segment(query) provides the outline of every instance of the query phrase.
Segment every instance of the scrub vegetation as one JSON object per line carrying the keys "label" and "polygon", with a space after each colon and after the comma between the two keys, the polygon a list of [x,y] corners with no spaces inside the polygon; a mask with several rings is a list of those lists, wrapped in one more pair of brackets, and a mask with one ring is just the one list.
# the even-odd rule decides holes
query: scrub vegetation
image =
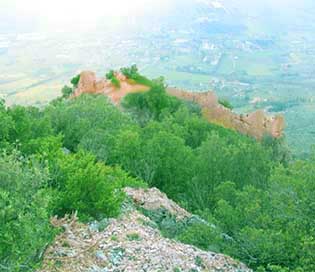
{"label": "scrub vegetation", "polygon": [[[170,217],[155,216],[157,224],[167,236],[196,246],[205,250],[211,250],[227,254],[245,263],[256,271],[296,271],[314,271],[315,247],[314,229],[315,157],[311,156],[308,160],[292,160],[284,139],[279,140],[268,138],[261,142],[208,122],[201,117],[200,109],[195,105],[181,101],[166,94],[164,80],[150,80],[141,76],[135,67],[121,69],[122,73],[138,83],[145,83],[152,88],[149,92],[129,95],[123,101],[122,108],[117,108],[102,95],[82,95],[74,99],[66,98],[71,90],[63,89],[64,96],[53,101],[43,109],[18,106],[6,107],[4,101],[0,103],[0,271],[32,271],[39,266],[45,249],[57,234],[48,221],[52,215],[62,216],[77,211],[79,219],[84,222],[118,216],[125,198],[123,187],[157,187],[180,205],[201,219],[195,222],[177,222]],[[130,236],[130,240],[138,240],[135,234]],[[73,86],[79,83],[73,79]]]}

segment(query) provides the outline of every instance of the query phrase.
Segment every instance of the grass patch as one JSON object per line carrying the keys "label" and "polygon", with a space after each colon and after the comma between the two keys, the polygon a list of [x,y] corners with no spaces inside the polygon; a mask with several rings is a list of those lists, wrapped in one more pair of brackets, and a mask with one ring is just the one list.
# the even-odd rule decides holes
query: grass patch
{"label": "grass patch", "polygon": [[138,233],[129,233],[131,234],[127,234],[127,239],[130,241],[138,241],[142,240],[142,239]]}
{"label": "grass patch", "polygon": [[136,65],[132,65],[131,67],[125,67],[120,70],[123,75],[127,77],[127,79],[132,80],[133,80],[134,83],[144,85],[152,88],[153,84],[152,80],[151,80],[144,76],[140,74]]}

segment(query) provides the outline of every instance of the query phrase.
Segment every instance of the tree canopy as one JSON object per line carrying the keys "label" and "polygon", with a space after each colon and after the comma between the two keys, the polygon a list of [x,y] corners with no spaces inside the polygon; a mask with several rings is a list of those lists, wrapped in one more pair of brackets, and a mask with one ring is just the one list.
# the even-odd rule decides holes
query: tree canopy
{"label": "tree canopy", "polygon": [[[62,216],[77,211],[81,221],[99,220],[118,215],[125,197],[123,191],[124,186],[144,187],[149,186],[157,187],[192,213],[198,214],[207,224],[194,224],[177,233],[175,238],[207,250],[211,249],[227,254],[244,262],[257,271],[313,271],[315,255],[314,228],[315,159],[301,161],[291,160],[285,140],[278,140],[267,138],[260,142],[231,130],[209,123],[202,117],[198,106],[167,95],[163,80],[150,81],[151,90],[147,93],[131,94],[124,98],[121,109],[114,106],[106,97],[99,95],[84,95],[68,100],[70,89],[64,89],[63,96],[42,109],[18,106],[6,107],[4,102],[0,101],[0,265],[13,271],[32,271],[40,261],[40,253],[56,234],[48,222],[52,215]],[[122,70],[127,76],[137,80],[140,75],[136,67]],[[72,83],[77,85],[77,78]]]}

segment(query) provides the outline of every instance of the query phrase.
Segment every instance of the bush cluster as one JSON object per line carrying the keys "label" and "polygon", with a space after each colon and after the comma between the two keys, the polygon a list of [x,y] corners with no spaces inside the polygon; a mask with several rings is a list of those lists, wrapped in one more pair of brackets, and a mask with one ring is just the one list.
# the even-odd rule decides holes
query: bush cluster
{"label": "bush cluster", "polygon": [[[62,217],[66,214],[77,212],[80,220],[84,221],[97,220],[117,216],[125,198],[123,188],[127,186],[136,187],[143,187],[147,185],[138,179],[131,177],[118,166],[109,167],[96,159],[95,155],[79,149],[72,152],[64,147],[65,136],[57,133],[51,118],[54,107],[69,101],[63,99],[55,101],[44,113],[37,108],[16,106],[7,109],[2,101],[0,105],[0,124],[3,128],[0,139],[0,241],[0,271],[34,271],[38,266],[45,250],[56,234],[49,221],[51,216],[56,215]],[[104,127],[108,124],[111,114],[104,122]]]}
{"label": "bush cluster", "polygon": [[50,211],[49,207],[53,197],[52,192],[47,188],[48,180],[48,175],[47,170],[29,159],[21,158],[21,153],[15,152],[10,155],[0,154],[0,247],[0,271],[34,271],[48,243],[53,239],[55,232],[49,222]]}
{"label": "bush cluster", "polygon": [[114,71],[112,70],[111,70],[105,75],[107,76],[105,76],[107,80],[110,80],[113,85],[117,88],[120,88],[121,86],[119,79],[117,78]]}
{"label": "bush cluster", "polygon": [[70,81],[74,88],[77,88],[80,80],[80,74],[77,75],[70,80],[72,81]]}
{"label": "bush cluster", "polygon": [[130,66],[132,67],[125,67],[120,69],[121,73],[127,77],[127,78],[132,80],[136,83],[144,85],[151,87],[152,85],[152,81],[146,77],[140,74],[137,66],[135,65]]}

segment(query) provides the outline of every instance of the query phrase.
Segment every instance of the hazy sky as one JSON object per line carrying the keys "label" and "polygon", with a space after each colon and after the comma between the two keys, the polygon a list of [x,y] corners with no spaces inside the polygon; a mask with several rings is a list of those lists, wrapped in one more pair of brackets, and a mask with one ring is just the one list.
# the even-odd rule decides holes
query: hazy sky
{"label": "hazy sky", "polygon": [[[261,13],[277,15],[281,16],[288,15],[288,18],[293,18],[302,9],[307,9],[308,6],[314,6],[315,0],[0,0],[0,31],[19,30],[25,28],[57,29],[59,28],[68,29],[76,28],[85,29],[96,26],[100,22],[104,23],[115,22],[126,19],[138,18],[145,14],[149,19],[151,14],[162,14],[173,8],[177,8],[184,1],[222,2],[228,8],[236,8],[246,14],[253,15]],[[183,19],[185,15],[183,12]]]}
{"label": "hazy sky", "polygon": [[0,0],[0,14],[2,18],[15,18],[18,25],[19,19],[24,18],[32,19],[46,26],[62,26],[66,27],[71,26],[87,27],[94,24],[101,19],[105,21],[114,18],[135,17],[159,11],[165,10],[171,6],[173,1],[171,0]]}

